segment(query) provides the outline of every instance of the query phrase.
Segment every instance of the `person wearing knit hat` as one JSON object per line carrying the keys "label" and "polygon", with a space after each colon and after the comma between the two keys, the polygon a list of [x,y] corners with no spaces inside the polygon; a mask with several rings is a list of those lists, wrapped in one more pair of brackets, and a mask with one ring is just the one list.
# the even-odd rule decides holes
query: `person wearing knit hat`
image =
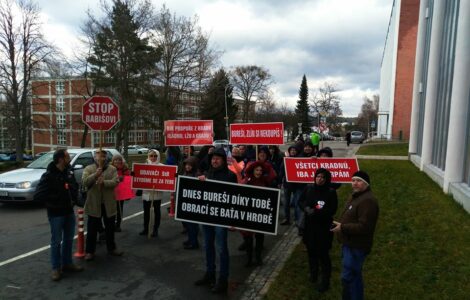
{"label": "person wearing knit hat", "polygon": [[341,277],[343,288],[343,299],[364,299],[363,291],[362,268],[366,257],[370,252],[372,247],[374,234],[379,212],[379,207],[377,201],[370,188],[370,177],[365,171],[358,171],[353,174],[352,181],[352,186],[353,192],[347,201],[339,222],[333,221],[335,227],[331,230],[336,233],[340,242],[342,243],[342,270]]}

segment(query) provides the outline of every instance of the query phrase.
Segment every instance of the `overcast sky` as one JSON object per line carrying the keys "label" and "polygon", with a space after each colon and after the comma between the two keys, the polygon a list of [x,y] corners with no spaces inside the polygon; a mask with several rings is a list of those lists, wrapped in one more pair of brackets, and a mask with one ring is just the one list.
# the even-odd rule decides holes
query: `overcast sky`
{"label": "overcast sky", "polygon": [[[168,8],[178,15],[191,16],[198,15],[201,27],[210,34],[212,44],[224,52],[220,62],[227,69],[233,66],[255,64],[269,69],[275,81],[272,87],[275,98],[279,103],[287,102],[294,107],[298,97],[298,90],[304,73],[307,78],[310,94],[324,81],[332,82],[340,89],[341,105],[345,116],[357,116],[365,95],[370,96],[378,92],[381,59],[393,0],[206,0],[171,0],[165,2]],[[43,0],[38,2],[44,15],[44,31],[47,38],[69,55],[78,45],[79,26],[86,20],[86,9],[98,9],[99,0]],[[152,0],[158,10],[164,2]]]}

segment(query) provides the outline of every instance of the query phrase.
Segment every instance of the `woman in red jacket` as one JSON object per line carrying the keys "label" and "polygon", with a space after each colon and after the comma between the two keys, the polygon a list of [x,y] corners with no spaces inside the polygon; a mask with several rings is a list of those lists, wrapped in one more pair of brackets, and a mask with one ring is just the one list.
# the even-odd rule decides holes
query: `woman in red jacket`
{"label": "woman in red jacket", "polygon": [[[252,163],[246,168],[245,172],[245,176],[244,183],[249,185],[265,187],[270,187],[273,181],[276,177],[275,172],[270,172],[271,166],[266,162],[257,161]],[[254,241],[253,237],[257,238],[256,239],[255,254],[255,265],[260,266],[262,263],[261,252],[262,252],[264,241],[264,234],[260,233],[256,233],[248,231],[240,231],[244,239],[247,255],[247,261],[246,266],[248,267],[252,266],[253,247]]]}

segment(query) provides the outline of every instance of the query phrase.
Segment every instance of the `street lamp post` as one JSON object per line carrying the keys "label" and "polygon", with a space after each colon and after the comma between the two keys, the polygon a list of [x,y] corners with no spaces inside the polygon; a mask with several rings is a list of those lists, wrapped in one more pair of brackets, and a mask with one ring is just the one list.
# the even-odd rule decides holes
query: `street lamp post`
{"label": "street lamp post", "polygon": [[229,136],[228,121],[228,113],[227,100],[227,96],[226,91],[227,93],[227,87],[228,89],[229,85],[230,84],[225,85],[224,95],[225,101],[225,108],[226,114],[224,120],[225,118],[225,122],[226,132],[227,140],[229,140]]}

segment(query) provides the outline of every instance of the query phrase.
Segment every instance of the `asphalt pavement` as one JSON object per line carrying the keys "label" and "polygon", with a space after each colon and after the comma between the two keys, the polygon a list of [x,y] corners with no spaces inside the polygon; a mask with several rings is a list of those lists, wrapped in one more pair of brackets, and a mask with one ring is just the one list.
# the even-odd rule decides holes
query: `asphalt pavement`
{"label": "asphalt pavement", "polygon": [[[225,296],[213,296],[207,288],[194,286],[194,282],[204,274],[205,268],[204,251],[202,247],[197,250],[184,250],[182,244],[187,239],[182,233],[182,224],[168,217],[167,210],[170,195],[166,194],[163,203],[167,203],[162,209],[162,221],[158,237],[150,239],[137,235],[143,229],[142,200],[138,197],[125,203],[124,216],[128,218],[122,224],[123,231],[116,234],[117,247],[125,252],[123,257],[111,257],[106,255],[106,247],[104,243],[98,245],[95,260],[91,262],[77,261],[86,268],[82,273],[66,274],[60,282],[51,282],[50,275],[51,271],[48,246],[50,241],[50,231],[45,208],[39,205],[12,205],[0,204],[0,299],[189,299],[239,299],[245,288],[245,281],[253,269],[244,267],[246,253],[236,250],[242,241],[240,232],[230,232],[228,240],[230,257],[229,293]],[[324,142],[323,146],[331,146],[337,158],[347,156],[356,146],[347,148],[344,142]],[[287,229],[285,226],[278,226],[278,236],[266,235],[264,253],[268,253]],[[203,245],[202,231],[198,241]]]}

